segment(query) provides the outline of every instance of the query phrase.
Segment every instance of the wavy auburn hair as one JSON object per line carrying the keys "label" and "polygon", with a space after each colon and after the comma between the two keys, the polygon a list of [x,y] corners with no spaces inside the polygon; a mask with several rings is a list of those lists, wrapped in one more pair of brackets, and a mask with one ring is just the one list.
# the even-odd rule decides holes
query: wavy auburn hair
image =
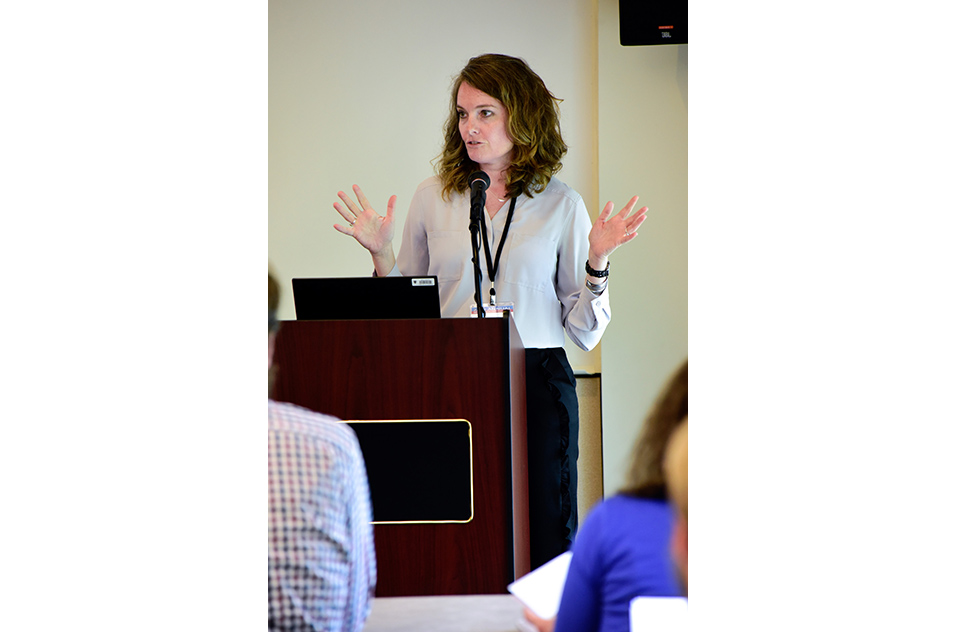
{"label": "wavy auburn hair", "polygon": [[675,371],[666,387],[661,393],[641,428],[632,457],[632,463],[626,484],[621,493],[639,497],[662,499],[667,498],[663,462],[668,441],[672,433],[688,416],[688,362],[686,361]]}
{"label": "wavy auburn hair", "polygon": [[516,197],[522,193],[531,196],[544,190],[552,178],[562,167],[561,160],[568,150],[560,131],[558,99],[548,90],[543,81],[522,59],[498,54],[486,54],[471,58],[455,80],[451,92],[450,113],[444,127],[444,147],[441,155],[435,159],[436,172],[443,184],[442,195],[446,200],[452,192],[465,193],[468,189],[468,176],[479,168],[468,156],[465,144],[460,133],[456,96],[463,81],[503,103],[508,115],[508,134],[514,146],[512,163],[507,172],[506,188],[509,197]]}

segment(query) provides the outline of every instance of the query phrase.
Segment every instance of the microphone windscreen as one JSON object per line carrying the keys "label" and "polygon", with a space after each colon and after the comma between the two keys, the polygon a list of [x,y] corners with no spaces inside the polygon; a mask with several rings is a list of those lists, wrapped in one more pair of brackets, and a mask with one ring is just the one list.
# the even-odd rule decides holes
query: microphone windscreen
{"label": "microphone windscreen", "polygon": [[483,183],[482,190],[487,189],[490,185],[490,177],[483,171],[476,171],[470,175],[468,180],[470,189],[474,189],[476,185],[479,181]]}

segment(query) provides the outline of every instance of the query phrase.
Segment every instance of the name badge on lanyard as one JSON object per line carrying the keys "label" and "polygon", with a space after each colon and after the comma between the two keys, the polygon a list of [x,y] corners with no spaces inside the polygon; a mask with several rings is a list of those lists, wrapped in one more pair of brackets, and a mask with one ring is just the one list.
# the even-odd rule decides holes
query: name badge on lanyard
{"label": "name badge on lanyard", "polygon": [[[514,302],[505,302],[495,304],[483,303],[484,312],[486,317],[495,317],[499,318],[503,316],[506,311],[514,313]],[[477,306],[473,303],[471,306],[471,318],[477,318]]]}

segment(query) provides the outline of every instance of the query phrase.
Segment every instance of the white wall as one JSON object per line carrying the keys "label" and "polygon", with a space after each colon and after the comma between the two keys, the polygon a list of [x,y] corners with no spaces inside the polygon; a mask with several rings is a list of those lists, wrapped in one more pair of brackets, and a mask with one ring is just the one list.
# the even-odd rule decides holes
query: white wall
{"label": "white wall", "polygon": [[[371,274],[368,252],[331,227],[340,218],[332,208],[337,192],[358,183],[382,213],[389,195],[397,194],[397,250],[407,206],[418,183],[434,173],[430,162],[440,152],[443,124],[448,112],[451,82],[470,57],[490,51],[524,57],[562,102],[562,130],[570,149],[559,177],[581,193],[593,213],[596,206],[596,137],[595,8],[589,0],[540,0],[517,3],[494,0],[480,4],[429,0],[407,4],[364,0],[347,2],[272,0],[269,6],[269,257],[285,291],[279,318],[294,319],[289,279],[298,276],[346,276]],[[600,350],[586,354],[569,344],[573,366],[595,373],[600,367]]]}
{"label": "white wall", "polygon": [[[645,389],[656,389],[676,357],[686,353],[686,55],[678,61],[676,46],[656,47],[659,51],[620,50],[617,33],[617,2],[608,0],[540,0],[476,3],[429,0],[412,3],[357,1],[272,0],[269,5],[269,259],[284,291],[279,318],[294,319],[290,279],[299,276],[358,276],[372,273],[368,252],[331,227],[340,218],[332,208],[337,192],[358,183],[381,213],[390,194],[397,194],[398,248],[407,206],[418,183],[433,173],[431,160],[438,154],[452,79],[472,55],[495,51],[525,58],[562,103],[562,130],[570,149],[558,177],[580,192],[594,218],[608,198],[621,205],[637,192],[652,211],[639,239],[613,257],[613,321],[600,348],[586,355],[571,344],[566,345],[574,369],[603,373],[606,480],[617,486],[615,455],[634,440],[633,420],[643,416]],[[647,112],[633,121],[635,101]],[[683,96],[674,76],[683,68]],[[637,375],[645,379],[638,390],[630,380]],[[638,71],[633,68],[636,59],[646,66]]]}

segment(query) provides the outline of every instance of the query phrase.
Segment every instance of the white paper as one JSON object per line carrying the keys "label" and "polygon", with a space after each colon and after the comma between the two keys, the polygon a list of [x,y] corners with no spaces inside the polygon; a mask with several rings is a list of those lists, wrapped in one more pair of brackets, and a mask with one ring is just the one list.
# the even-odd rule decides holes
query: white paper
{"label": "white paper", "polygon": [[563,589],[572,555],[571,551],[561,554],[525,576],[508,585],[508,590],[538,616],[547,619],[556,618]]}
{"label": "white paper", "polygon": [[687,599],[682,597],[637,597],[630,602],[630,628],[632,632],[684,632],[688,630]]}

